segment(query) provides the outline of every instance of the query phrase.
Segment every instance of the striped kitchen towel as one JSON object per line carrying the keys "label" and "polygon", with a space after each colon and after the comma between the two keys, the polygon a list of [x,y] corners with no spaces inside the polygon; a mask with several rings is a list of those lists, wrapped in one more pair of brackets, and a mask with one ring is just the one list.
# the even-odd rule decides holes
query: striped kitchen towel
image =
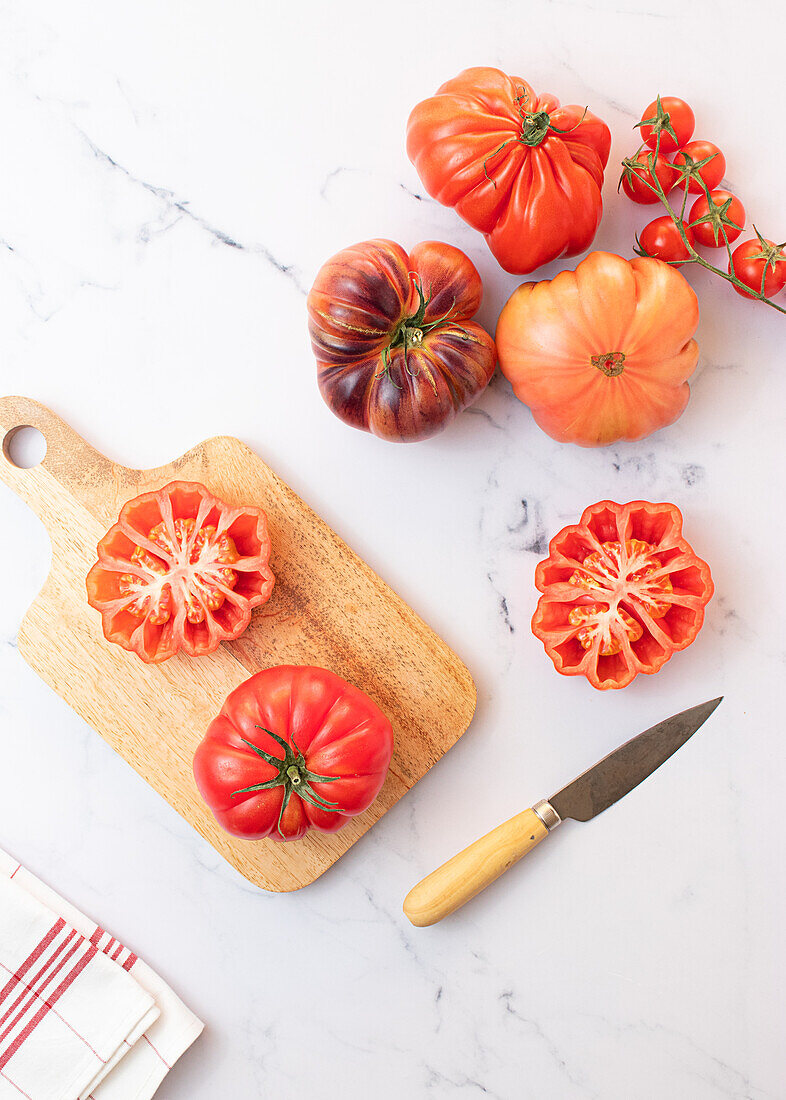
{"label": "striped kitchen towel", "polygon": [[154,972],[120,943],[0,850],[0,1100],[150,1100],[174,1063],[202,1031],[202,1024]]}

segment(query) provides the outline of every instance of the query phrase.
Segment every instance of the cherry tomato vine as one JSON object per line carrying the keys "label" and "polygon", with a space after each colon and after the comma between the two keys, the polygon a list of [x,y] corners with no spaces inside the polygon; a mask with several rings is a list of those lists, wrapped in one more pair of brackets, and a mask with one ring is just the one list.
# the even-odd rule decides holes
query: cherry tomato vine
{"label": "cherry tomato vine", "polygon": [[[786,309],[770,299],[786,284],[786,243],[776,244],[763,237],[754,224],[755,239],[746,242],[745,262],[756,261],[761,264],[761,283],[758,291],[739,278],[735,258],[742,246],[732,249],[731,245],[744,229],[731,215],[742,209],[742,204],[727,192],[719,204],[714,201],[713,192],[720,180],[713,162],[724,157],[719,149],[708,142],[689,141],[692,135],[693,115],[688,106],[679,100],[658,98],[645,113],[656,112],[637,124],[646,140],[632,156],[624,159],[619,184],[630,197],[652,193],[652,200],[640,199],[634,201],[660,201],[675,228],[671,236],[676,242],[679,256],[671,259],[660,256],[672,266],[697,264],[733,285],[738,292],[747,298],[760,300],[785,315]],[[696,237],[707,237],[710,230],[719,247],[725,247],[728,258],[728,271],[717,267],[698,252],[695,246]],[[692,220],[686,220],[687,201],[698,194],[706,204],[706,213]],[[689,115],[689,121],[681,130],[669,111],[678,103]],[[674,152],[672,180],[664,176],[663,166],[666,152]],[[682,203],[672,205],[667,194],[675,187],[683,187]],[[637,234],[635,252],[642,256],[650,255]],[[697,158],[691,154],[700,147],[710,149],[709,155]],[[703,233],[693,235],[698,226],[707,226]],[[750,251],[758,245],[760,251]],[[688,218],[693,214],[694,203]]]}

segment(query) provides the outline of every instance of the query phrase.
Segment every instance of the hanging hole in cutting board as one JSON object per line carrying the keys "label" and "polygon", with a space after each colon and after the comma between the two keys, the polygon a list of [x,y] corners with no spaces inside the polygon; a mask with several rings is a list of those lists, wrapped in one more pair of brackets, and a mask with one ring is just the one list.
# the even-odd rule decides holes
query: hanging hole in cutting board
{"label": "hanging hole in cutting board", "polygon": [[40,430],[31,426],[20,426],[9,431],[3,439],[3,453],[8,461],[14,466],[20,469],[30,469],[40,464],[46,455],[47,447],[46,439]]}

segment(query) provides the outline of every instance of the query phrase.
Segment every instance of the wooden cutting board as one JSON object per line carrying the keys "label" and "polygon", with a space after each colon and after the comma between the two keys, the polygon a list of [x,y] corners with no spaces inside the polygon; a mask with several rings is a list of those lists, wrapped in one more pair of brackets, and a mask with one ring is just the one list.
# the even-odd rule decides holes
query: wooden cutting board
{"label": "wooden cutting board", "polygon": [[[52,543],[52,571],[22,623],[17,646],[27,662],[207,840],[248,880],[269,890],[288,891],[304,887],[323,873],[422,777],[465,731],[475,710],[476,692],[469,672],[447,645],[248,447],[230,436],[210,439],[170,464],[153,470],[125,469],[101,455],[50,410],[28,398],[0,398],[0,478],[30,505],[46,526]],[[194,750],[228,694],[254,671],[287,663],[326,666],[367,692],[391,720],[396,741],[390,772],[377,802],[334,835],[314,833],[297,842],[247,841],[228,835],[217,824],[196,790],[191,765]],[[271,564],[277,580],[271,600],[254,614],[250,627],[239,639],[200,659],[179,655],[152,667],[103,638],[99,614],[86,604],[85,577],[96,556],[97,541],[114,522],[124,501],[176,479],[196,480],[228,503],[260,505],[267,512],[273,548]],[[48,448],[41,464],[27,471],[9,461],[9,440],[22,425],[40,429]]]}

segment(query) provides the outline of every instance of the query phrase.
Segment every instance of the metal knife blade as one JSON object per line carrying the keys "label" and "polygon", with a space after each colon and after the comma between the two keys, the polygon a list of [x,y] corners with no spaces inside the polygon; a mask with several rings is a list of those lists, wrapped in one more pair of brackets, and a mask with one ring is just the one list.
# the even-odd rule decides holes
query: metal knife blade
{"label": "metal knife blade", "polygon": [[659,723],[618,747],[553,796],[548,801],[561,819],[570,818],[580,821],[589,820],[609,807],[633,789],[661,765],[694,734],[714,711],[724,697],[719,697],[677,714]]}

